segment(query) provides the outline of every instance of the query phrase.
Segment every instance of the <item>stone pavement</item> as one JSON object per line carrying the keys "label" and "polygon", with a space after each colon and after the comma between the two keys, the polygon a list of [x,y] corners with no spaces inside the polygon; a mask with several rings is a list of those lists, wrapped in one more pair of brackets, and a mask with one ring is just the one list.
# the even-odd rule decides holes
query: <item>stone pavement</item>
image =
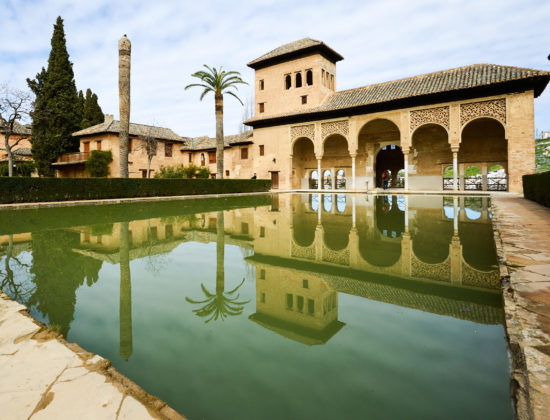
{"label": "stone pavement", "polygon": [[83,350],[75,344],[68,343],[56,333],[48,329],[28,315],[25,306],[13,301],[6,295],[0,291],[0,420],[38,419],[95,419],[121,420],[126,419],[184,419],[160,400],[150,395],[114,369],[107,360]]}
{"label": "stone pavement", "polygon": [[518,419],[550,419],[550,209],[533,202],[517,196],[492,196],[494,230],[501,269],[502,284],[507,331],[512,359],[512,395],[516,400]]}

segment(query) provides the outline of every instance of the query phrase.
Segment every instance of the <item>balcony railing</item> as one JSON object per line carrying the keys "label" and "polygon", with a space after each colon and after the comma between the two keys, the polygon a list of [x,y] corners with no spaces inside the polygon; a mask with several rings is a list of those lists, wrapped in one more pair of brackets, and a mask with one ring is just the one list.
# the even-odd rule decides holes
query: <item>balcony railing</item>
{"label": "balcony railing", "polygon": [[90,152],[80,152],[76,153],[69,153],[63,154],[59,156],[58,161],[59,163],[80,162],[87,160],[90,154]]}

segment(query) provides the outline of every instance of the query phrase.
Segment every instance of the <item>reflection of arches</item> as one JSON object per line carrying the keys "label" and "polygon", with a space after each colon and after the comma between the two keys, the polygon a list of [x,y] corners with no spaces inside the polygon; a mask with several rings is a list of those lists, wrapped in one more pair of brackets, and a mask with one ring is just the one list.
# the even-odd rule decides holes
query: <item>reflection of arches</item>
{"label": "reflection of arches", "polygon": [[453,237],[454,229],[452,220],[442,220],[440,216],[440,209],[417,209],[417,214],[415,220],[416,228],[411,234],[413,245],[413,251],[417,258],[423,262],[431,264],[441,263],[445,261],[449,254],[449,246]]}
{"label": "reflection of arches", "polygon": [[398,180],[397,176],[400,170],[404,169],[404,156],[400,147],[393,144],[382,147],[376,157],[376,177],[378,181],[378,185],[382,188],[382,175],[384,171],[388,174],[389,187],[396,187],[398,184]]}
{"label": "reflection of arches", "polygon": [[380,196],[376,198],[376,211],[375,215],[377,228],[382,235],[395,238],[402,237],[404,230],[404,211],[399,208],[397,196]]}
{"label": "reflection of arches", "polygon": [[459,223],[459,235],[462,246],[462,254],[465,261],[471,266],[476,269],[484,271],[488,271],[495,268],[497,264],[492,228],[491,224],[481,223]]}
{"label": "reflection of arches", "polygon": [[337,207],[337,211],[341,213],[344,213],[346,208],[346,195],[344,194],[337,194],[336,199]]}
{"label": "reflection of arches", "polygon": [[298,246],[307,247],[313,244],[315,238],[315,234],[317,223],[317,217],[315,213],[305,213],[301,207],[295,210],[292,215],[293,230],[292,231],[294,241]]}
{"label": "reflection of arches", "polygon": [[326,247],[331,250],[336,251],[340,251],[346,249],[349,243],[349,232],[352,227],[352,223],[349,217],[344,217],[337,215],[327,215],[322,219],[323,233],[323,240]]}
{"label": "reflection of arches", "polygon": [[379,239],[369,239],[367,236],[365,231],[358,225],[359,243],[359,252],[363,260],[374,266],[381,267],[389,267],[398,262],[401,256],[401,241],[390,241]]}
{"label": "reflection of arches", "polygon": [[320,203],[320,196],[317,194],[311,194],[310,197],[310,202],[311,210],[315,211],[316,212],[318,211]]}
{"label": "reflection of arches", "polygon": [[330,212],[332,209],[332,195],[330,194],[324,194],[323,197],[323,207],[325,211],[326,212]]}

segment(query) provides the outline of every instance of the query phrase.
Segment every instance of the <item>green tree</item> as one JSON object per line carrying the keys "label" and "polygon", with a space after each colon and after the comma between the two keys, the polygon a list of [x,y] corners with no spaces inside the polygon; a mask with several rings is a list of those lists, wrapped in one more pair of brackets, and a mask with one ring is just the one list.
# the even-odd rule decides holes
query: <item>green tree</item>
{"label": "green tree", "polygon": [[91,177],[107,177],[109,174],[109,165],[113,160],[112,152],[109,150],[105,151],[97,150],[93,150],[89,156],[86,161],[86,169],[89,173]]}
{"label": "green tree", "polygon": [[98,103],[98,99],[97,95],[88,88],[86,94],[83,104],[82,121],[81,125],[83,129],[104,122],[104,115],[102,110]]}
{"label": "green tree", "polygon": [[62,153],[78,151],[79,147],[79,140],[71,135],[80,128],[82,115],[79,115],[79,99],[74,79],[74,74],[67,50],[63,22],[62,18],[58,16],[54,29],[51,41],[51,49],[48,61],[48,67],[43,81],[38,78],[34,81],[27,80],[30,88],[37,94],[36,105],[33,115],[44,126],[32,133],[33,145],[33,156],[38,165],[39,174],[48,176],[53,174],[51,163]]}
{"label": "green tree", "polygon": [[27,79],[27,83],[29,87],[35,95],[35,99],[33,103],[33,109],[31,113],[32,121],[31,132],[32,152],[34,160],[37,166],[38,174],[43,175],[50,174],[50,163],[56,158],[55,151],[47,145],[46,137],[47,119],[48,115],[46,107],[46,103],[44,93],[44,85],[47,74],[47,70],[43,67],[40,73],[37,74],[34,80]]}
{"label": "green tree", "polygon": [[223,119],[223,95],[226,94],[233,96],[243,105],[241,100],[232,89],[238,90],[237,84],[248,84],[241,79],[240,73],[235,71],[224,72],[222,67],[218,70],[205,65],[203,66],[209,71],[197,71],[191,76],[200,79],[202,83],[197,83],[186,85],[185,90],[194,87],[199,87],[204,88],[199,100],[204,98],[207,93],[213,92],[215,97],[216,138],[216,147],[217,179],[222,179],[224,174],[223,159],[224,142]]}

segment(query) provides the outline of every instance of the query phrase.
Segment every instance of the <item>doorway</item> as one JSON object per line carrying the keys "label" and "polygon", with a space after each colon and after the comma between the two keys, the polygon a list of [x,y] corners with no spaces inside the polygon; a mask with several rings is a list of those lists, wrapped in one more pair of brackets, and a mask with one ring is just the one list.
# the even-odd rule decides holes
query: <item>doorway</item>
{"label": "doorway", "polygon": [[278,189],[279,187],[279,174],[278,170],[277,172],[273,171],[275,172],[271,172],[271,175],[272,189]]}

